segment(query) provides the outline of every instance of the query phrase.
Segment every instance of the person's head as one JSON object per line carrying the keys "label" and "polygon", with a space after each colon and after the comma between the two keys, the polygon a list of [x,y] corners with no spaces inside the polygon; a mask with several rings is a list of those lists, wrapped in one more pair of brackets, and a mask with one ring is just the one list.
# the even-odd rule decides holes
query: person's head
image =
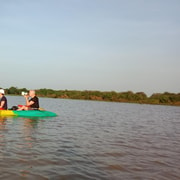
{"label": "person's head", "polygon": [[4,89],[0,89],[0,96],[3,96],[5,93]]}
{"label": "person's head", "polygon": [[35,95],[35,90],[30,90],[29,92],[29,96],[32,97],[36,96]]}

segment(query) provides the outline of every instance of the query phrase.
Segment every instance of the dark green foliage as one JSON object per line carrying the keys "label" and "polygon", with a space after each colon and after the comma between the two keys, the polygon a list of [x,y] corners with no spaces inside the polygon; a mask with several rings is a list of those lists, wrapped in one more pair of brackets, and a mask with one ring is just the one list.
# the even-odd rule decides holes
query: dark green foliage
{"label": "dark green foliage", "polygon": [[8,89],[6,89],[7,94],[15,94],[16,95],[21,93],[21,89],[17,89],[17,87],[11,87]]}

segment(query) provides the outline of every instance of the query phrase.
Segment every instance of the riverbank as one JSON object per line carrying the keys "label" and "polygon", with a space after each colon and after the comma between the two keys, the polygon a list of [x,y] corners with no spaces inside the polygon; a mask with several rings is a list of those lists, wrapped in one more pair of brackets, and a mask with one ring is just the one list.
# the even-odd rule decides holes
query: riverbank
{"label": "riverbank", "polygon": [[[148,104],[165,105],[169,105],[180,106],[180,93],[172,93],[168,92],[160,93],[155,93],[148,97],[144,92],[137,92],[135,93],[131,91],[122,92],[108,91],[105,92],[101,91],[95,91],[87,90],[83,91],[73,90],[57,90],[42,88],[44,89],[36,89],[36,92],[37,96],[42,97],[60,98],[67,99],[91,100],[117,102],[136,103],[143,104]],[[29,91],[25,88],[21,88],[19,89],[15,87],[11,87],[11,88],[5,90],[7,95],[21,95],[22,90],[23,91],[27,92]]]}

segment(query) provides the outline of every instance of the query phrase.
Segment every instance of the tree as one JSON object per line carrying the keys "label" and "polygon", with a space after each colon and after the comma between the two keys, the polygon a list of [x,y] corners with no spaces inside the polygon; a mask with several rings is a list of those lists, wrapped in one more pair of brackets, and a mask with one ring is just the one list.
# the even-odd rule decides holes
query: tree
{"label": "tree", "polygon": [[15,87],[11,86],[13,87],[10,87],[7,91],[8,94],[19,94],[19,90]]}

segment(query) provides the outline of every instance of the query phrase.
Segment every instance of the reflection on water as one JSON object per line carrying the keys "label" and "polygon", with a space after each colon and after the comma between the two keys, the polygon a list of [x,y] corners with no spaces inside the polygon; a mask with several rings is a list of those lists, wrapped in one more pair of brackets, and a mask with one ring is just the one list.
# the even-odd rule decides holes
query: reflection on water
{"label": "reflection on water", "polygon": [[[6,131],[6,117],[0,117],[0,146],[3,150],[3,146],[4,146],[6,142],[3,131]],[[0,154],[0,159],[4,156]]]}
{"label": "reflection on water", "polygon": [[160,180],[171,179],[175,180],[180,178],[179,170],[180,164],[180,146],[179,142],[180,136],[180,111],[179,107],[142,105],[132,104],[99,102],[89,101],[77,101],[45,98],[40,100],[46,106],[51,105],[48,110],[56,112],[60,116],[51,118],[15,118],[9,117],[0,119],[0,179],[18,179],[22,178],[33,179],[93,179],[156,179]]}
{"label": "reflection on water", "polygon": [[5,129],[6,121],[7,118],[5,117],[0,117],[0,130],[4,130]]}

